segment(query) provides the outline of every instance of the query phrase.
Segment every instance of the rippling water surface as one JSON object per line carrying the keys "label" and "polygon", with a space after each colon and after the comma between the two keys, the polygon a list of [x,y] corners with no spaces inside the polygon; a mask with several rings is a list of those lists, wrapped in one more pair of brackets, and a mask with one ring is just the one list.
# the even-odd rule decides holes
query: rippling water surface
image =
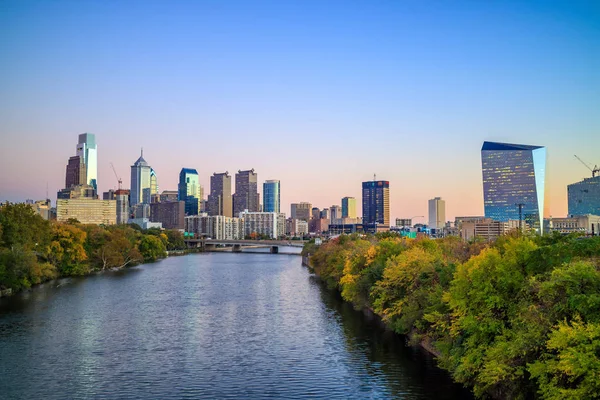
{"label": "rippling water surface", "polygon": [[226,254],[208,253],[166,259],[157,263],[80,279],[65,279],[0,301],[0,399],[125,398],[179,399],[184,398],[344,398],[458,399],[470,398],[470,394],[452,383],[429,356],[418,349],[405,347],[402,339],[381,329],[377,324],[341,301],[337,295],[327,290],[300,265],[300,257],[264,254]]}

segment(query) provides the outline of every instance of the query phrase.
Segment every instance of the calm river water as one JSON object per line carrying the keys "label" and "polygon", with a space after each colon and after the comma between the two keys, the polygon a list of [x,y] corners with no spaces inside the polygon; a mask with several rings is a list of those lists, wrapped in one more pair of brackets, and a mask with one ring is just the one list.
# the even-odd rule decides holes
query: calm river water
{"label": "calm river water", "polygon": [[376,323],[342,302],[338,295],[327,290],[302,266],[300,257],[283,255],[208,253],[169,258],[156,263],[85,278],[61,280],[9,298],[0,299],[0,399],[50,399],[125,398],[158,399],[203,398],[212,399],[235,398],[343,398],[459,399],[470,398],[469,392],[450,382],[447,374],[436,368],[433,359],[419,349],[405,347],[402,338],[385,331]]}

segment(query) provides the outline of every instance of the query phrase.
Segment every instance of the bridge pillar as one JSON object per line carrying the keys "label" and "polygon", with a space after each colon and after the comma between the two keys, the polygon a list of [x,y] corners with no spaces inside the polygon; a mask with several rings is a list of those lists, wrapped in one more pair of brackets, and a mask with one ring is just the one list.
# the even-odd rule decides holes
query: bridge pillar
{"label": "bridge pillar", "polygon": [[279,247],[277,246],[271,246],[270,251],[271,254],[278,254],[279,251]]}
{"label": "bridge pillar", "polygon": [[234,244],[232,250],[232,252],[237,253],[241,253],[242,251],[241,245],[237,244]]}

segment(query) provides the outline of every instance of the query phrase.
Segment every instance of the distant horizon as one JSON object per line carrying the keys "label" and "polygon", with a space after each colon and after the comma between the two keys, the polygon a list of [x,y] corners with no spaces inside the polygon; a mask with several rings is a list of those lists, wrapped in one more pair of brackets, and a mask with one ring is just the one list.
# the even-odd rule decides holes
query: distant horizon
{"label": "distant horizon", "polygon": [[67,159],[74,154],[79,133],[95,133],[98,147],[98,193],[118,186],[111,164],[125,183],[130,180],[130,167],[141,152],[158,175],[159,190],[176,190],[181,167],[195,168],[207,195],[212,172],[256,169],[261,193],[264,180],[280,179],[282,212],[290,213],[290,203],[306,201],[322,209],[339,204],[344,196],[357,198],[357,213],[361,215],[361,183],[376,177],[390,182],[390,219],[427,215],[427,201],[437,196],[446,200],[446,216],[484,215],[480,148],[483,141],[540,145],[547,147],[546,216],[567,216],[567,185],[592,175],[573,155],[592,165],[599,164],[600,132],[600,3],[585,1],[528,2],[382,2],[370,3],[259,0],[251,3],[229,0],[217,3],[180,0],[115,3],[66,1],[38,2],[7,0],[0,3],[0,50],[3,72],[0,76],[0,200],[15,202],[46,197],[46,186],[52,201],[64,184]]}

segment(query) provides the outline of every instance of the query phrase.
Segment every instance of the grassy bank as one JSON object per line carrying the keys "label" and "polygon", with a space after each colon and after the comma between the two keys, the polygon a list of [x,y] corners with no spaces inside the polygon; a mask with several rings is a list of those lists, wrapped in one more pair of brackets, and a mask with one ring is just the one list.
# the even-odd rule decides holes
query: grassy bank
{"label": "grassy bank", "polygon": [[408,335],[415,344],[425,342],[438,356],[439,365],[448,370],[456,381],[470,387],[478,397],[507,398],[581,399],[598,398],[600,387],[600,238],[549,236],[504,237],[491,244],[479,242],[466,243],[457,238],[410,240],[387,234],[371,237],[343,236],[317,247],[311,243],[305,245],[304,254],[311,254],[311,267],[332,288],[339,290],[345,300],[351,302],[358,308],[371,307],[396,333]]}

